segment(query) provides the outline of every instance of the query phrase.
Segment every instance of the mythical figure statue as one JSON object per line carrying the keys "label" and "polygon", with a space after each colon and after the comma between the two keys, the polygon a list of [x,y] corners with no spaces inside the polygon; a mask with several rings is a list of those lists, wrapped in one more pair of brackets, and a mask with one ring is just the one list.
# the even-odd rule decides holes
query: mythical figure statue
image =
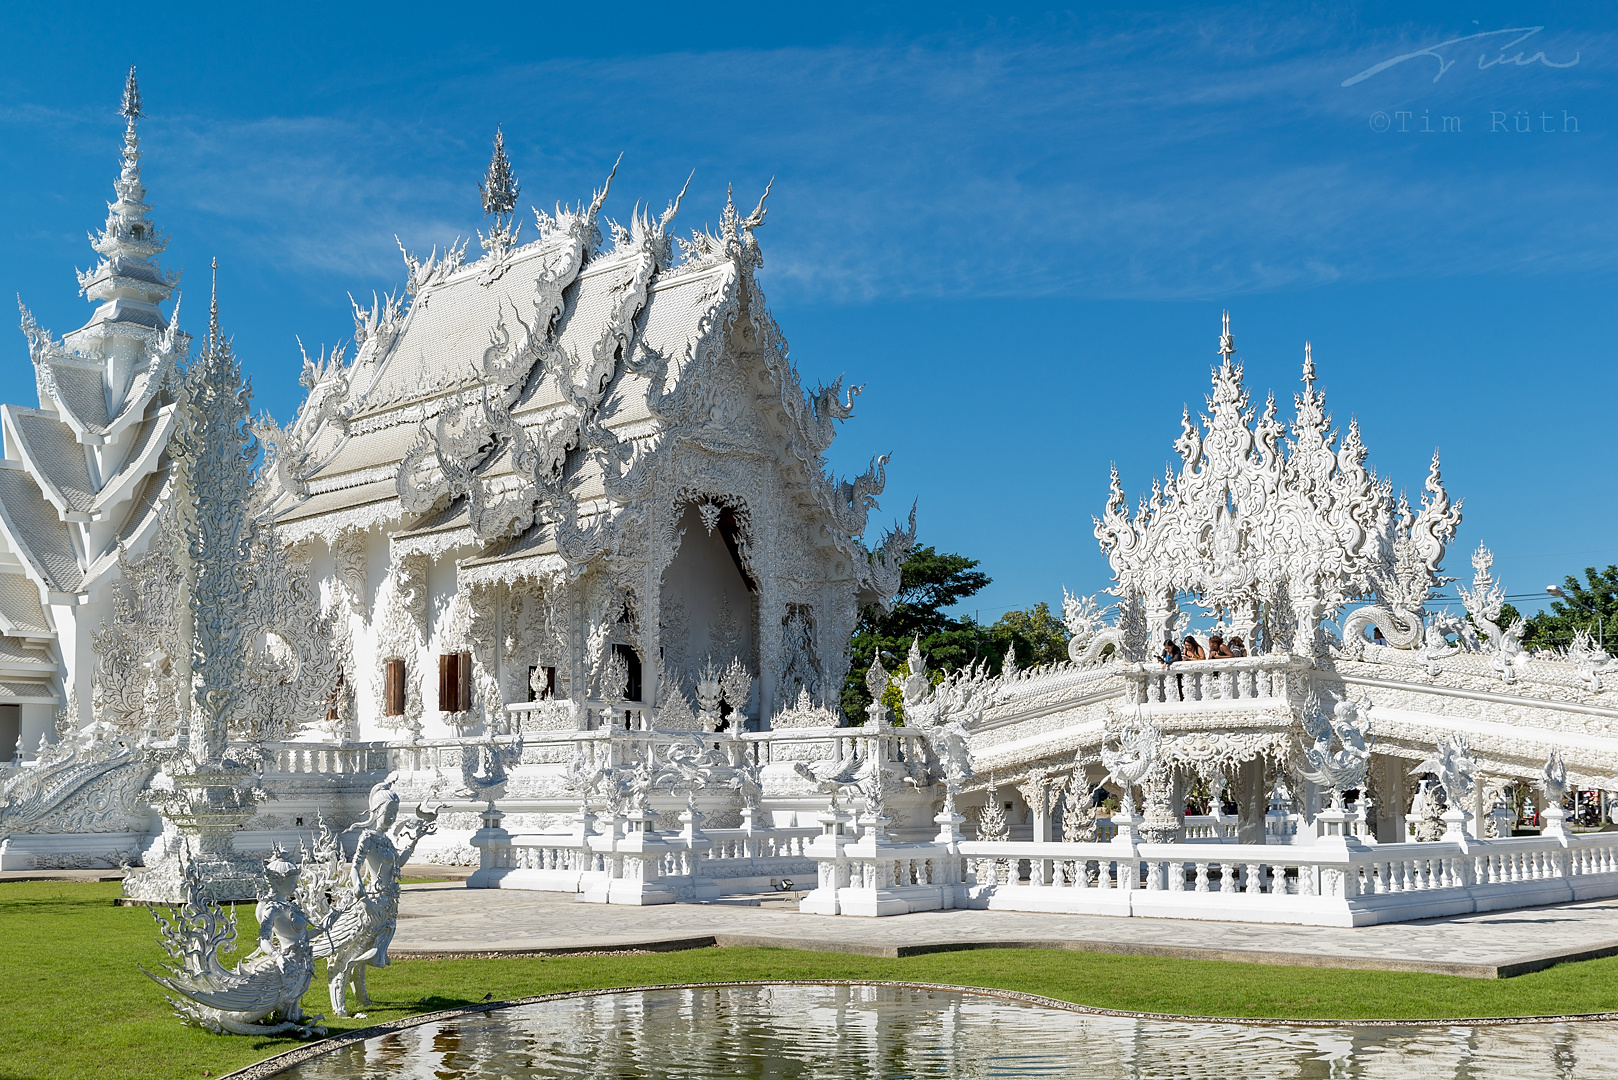
{"label": "mythical figure statue", "polygon": [[492,737],[481,743],[463,748],[461,766],[463,784],[475,799],[486,800],[489,808],[493,808],[495,800],[503,797],[509,776],[506,766],[520,764],[523,751],[523,741],[519,735],[514,741],[502,744]]}
{"label": "mythical figure statue", "polygon": [[1447,805],[1452,808],[1463,808],[1475,789],[1477,768],[1464,735],[1441,739],[1437,742],[1435,754],[1424,760],[1411,770],[1412,775],[1432,773],[1443,790]]}
{"label": "mythical figure statue", "polygon": [[367,819],[359,824],[362,829],[348,873],[355,901],[338,912],[330,926],[316,938],[314,955],[328,958],[327,972],[332,1007],[336,1015],[347,1017],[346,989],[351,985],[360,1006],[370,1005],[365,980],[365,966],[384,967],[389,964],[388,949],[397,924],[401,872],[421,838],[435,829],[437,812],[419,804],[412,819],[396,824],[400,799],[394,789],[397,773],[372,788]]}
{"label": "mythical figure statue", "polygon": [[[1314,735],[1313,745],[1304,744],[1302,751],[1309,768],[1302,773],[1305,779],[1331,789],[1334,808],[1341,808],[1345,790],[1365,788],[1370,753],[1366,743],[1369,726],[1369,701],[1353,702],[1345,700],[1335,703],[1331,718],[1317,717],[1310,734]],[[1313,712],[1318,713],[1318,700],[1311,691],[1309,703]],[[1330,748],[1333,735],[1341,748],[1333,753]]]}
{"label": "mythical figure statue", "polygon": [[324,1036],[326,1029],[315,1024],[321,1017],[306,1019],[299,1004],[314,976],[314,959],[309,918],[294,898],[301,867],[277,849],[264,868],[270,895],[258,902],[259,947],[233,969],[223,966],[219,954],[236,946],[236,918],[205,898],[196,864],[186,858],[183,871],[188,900],[165,917],[157,906],[152,908],[173,965],[165,965],[163,975],[140,969],[169,992],[168,999],[183,1020],[220,1034]]}
{"label": "mythical figure statue", "polygon": [[1112,644],[1116,651],[1122,643],[1122,631],[1117,627],[1109,627],[1105,621],[1109,609],[1100,608],[1094,596],[1074,596],[1064,588],[1063,609],[1063,622],[1069,633],[1068,654],[1071,661],[1084,667],[1099,660],[1107,645]]}
{"label": "mythical figure statue", "polygon": [[1572,641],[1565,651],[1565,659],[1577,667],[1591,693],[1600,693],[1603,688],[1603,675],[1618,672],[1618,663],[1606,651],[1603,644],[1599,643],[1587,630],[1580,629],[1575,631]]}
{"label": "mythical figure statue", "polygon": [[1547,805],[1560,807],[1566,795],[1568,780],[1566,765],[1559,750],[1553,749],[1549,755],[1540,779],[1535,784],[1544,795]]}
{"label": "mythical figure statue", "polygon": [[1103,746],[1100,752],[1102,763],[1108,770],[1109,778],[1121,788],[1120,815],[1133,818],[1135,811],[1133,789],[1151,773],[1156,763],[1158,732],[1149,724],[1128,726],[1118,734],[1119,750],[1113,751]]}
{"label": "mythical figure statue", "polygon": [[1506,595],[1502,585],[1492,575],[1493,554],[1481,543],[1472,558],[1475,575],[1472,589],[1457,585],[1457,591],[1473,623],[1483,630],[1485,637],[1482,647],[1505,683],[1516,682],[1518,670],[1528,659],[1520,640],[1526,624],[1519,616],[1506,628],[1500,625]]}

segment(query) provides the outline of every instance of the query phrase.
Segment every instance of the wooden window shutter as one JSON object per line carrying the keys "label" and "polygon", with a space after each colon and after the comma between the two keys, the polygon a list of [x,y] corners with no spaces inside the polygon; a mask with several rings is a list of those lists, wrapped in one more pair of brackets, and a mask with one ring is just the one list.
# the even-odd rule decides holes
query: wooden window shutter
{"label": "wooden window shutter", "polygon": [[456,711],[461,712],[470,710],[472,706],[472,657],[470,651],[463,651],[457,655]]}
{"label": "wooden window shutter", "polygon": [[441,712],[455,712],[454,689],[455,679],[454,668],[457,657],[455,654],[441,654],[439,658],[439,700],[438,707]]}
{"label": "wooden window shutter", "polygon": [[384,711],[387,716],[401,716],[405,714],[405,663],[403,659],[395,658],[386,661],[384,672]]}

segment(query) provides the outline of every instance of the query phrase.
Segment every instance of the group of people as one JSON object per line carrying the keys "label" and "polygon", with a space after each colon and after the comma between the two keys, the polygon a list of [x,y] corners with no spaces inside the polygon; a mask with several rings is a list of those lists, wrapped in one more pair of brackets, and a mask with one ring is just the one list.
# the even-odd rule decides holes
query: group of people
{"label": "group of people", "polygon": [[1234,634],[1227,642],[1221,634],[1209,634],[1206,651],[1193,635],[1187,634],[1179,645],[1167,636],[1160,658],[1165,668],[1178,661],[1245,657],[1247,653],[1242,637]]}

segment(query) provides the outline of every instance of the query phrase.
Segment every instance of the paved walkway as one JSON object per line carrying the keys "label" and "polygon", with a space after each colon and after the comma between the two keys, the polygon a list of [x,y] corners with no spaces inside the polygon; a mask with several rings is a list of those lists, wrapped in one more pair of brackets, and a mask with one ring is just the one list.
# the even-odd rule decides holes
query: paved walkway
{"label": "paved walkway", "polygon": [[694,904],[634,907],[578,903],[571,895],[513,890],[469,890],[455,882],[407,886],[392,954],[527,953],[761,945],[891,956],[972,948],[1019,946],[1299,965],[1415,971],[1488,978],[1521,974],[1568,960],[1618,954],[1618,899],[1354,929],[986,911],[940,911],[885,918],[832,917],[801,914],[789,907]]}

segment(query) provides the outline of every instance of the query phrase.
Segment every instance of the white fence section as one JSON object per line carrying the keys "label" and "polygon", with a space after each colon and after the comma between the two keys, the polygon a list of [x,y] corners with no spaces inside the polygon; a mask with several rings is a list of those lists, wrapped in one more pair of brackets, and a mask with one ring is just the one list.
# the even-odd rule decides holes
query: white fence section
{"label": "white fence section", "polygon": [[1370,845],[1351,837],[1325,837],[1311,845],[1155,844],[1138,842],[1127,835],[1108,843],[977,842],[895,845],[822,836],[810,851],[820,864],[819,889],[802,903],[802,910],[831,914],[882,915],[963,906],[1001,910],[1339,926],[1356,926],[1618,896],[1618,833]]}
{"label": "white fence section", "polygon": [[483,826],[470,841],[480,852],[480,866],[467,883],[472,888],[525,889],[573,893],[586,902],[646,905],[710,899],[723,895],[774,891],[782,879],[807,882],[815,876],[815,862],[807,853],[809,843],[820,831],[815,827],[777,828],[687,829],[679,833],[661,833],[645,829],[646,819],[632,816],[621,824],[582,816],[571,834],[510,833],[500,827],[501,814],[484,813]]}

